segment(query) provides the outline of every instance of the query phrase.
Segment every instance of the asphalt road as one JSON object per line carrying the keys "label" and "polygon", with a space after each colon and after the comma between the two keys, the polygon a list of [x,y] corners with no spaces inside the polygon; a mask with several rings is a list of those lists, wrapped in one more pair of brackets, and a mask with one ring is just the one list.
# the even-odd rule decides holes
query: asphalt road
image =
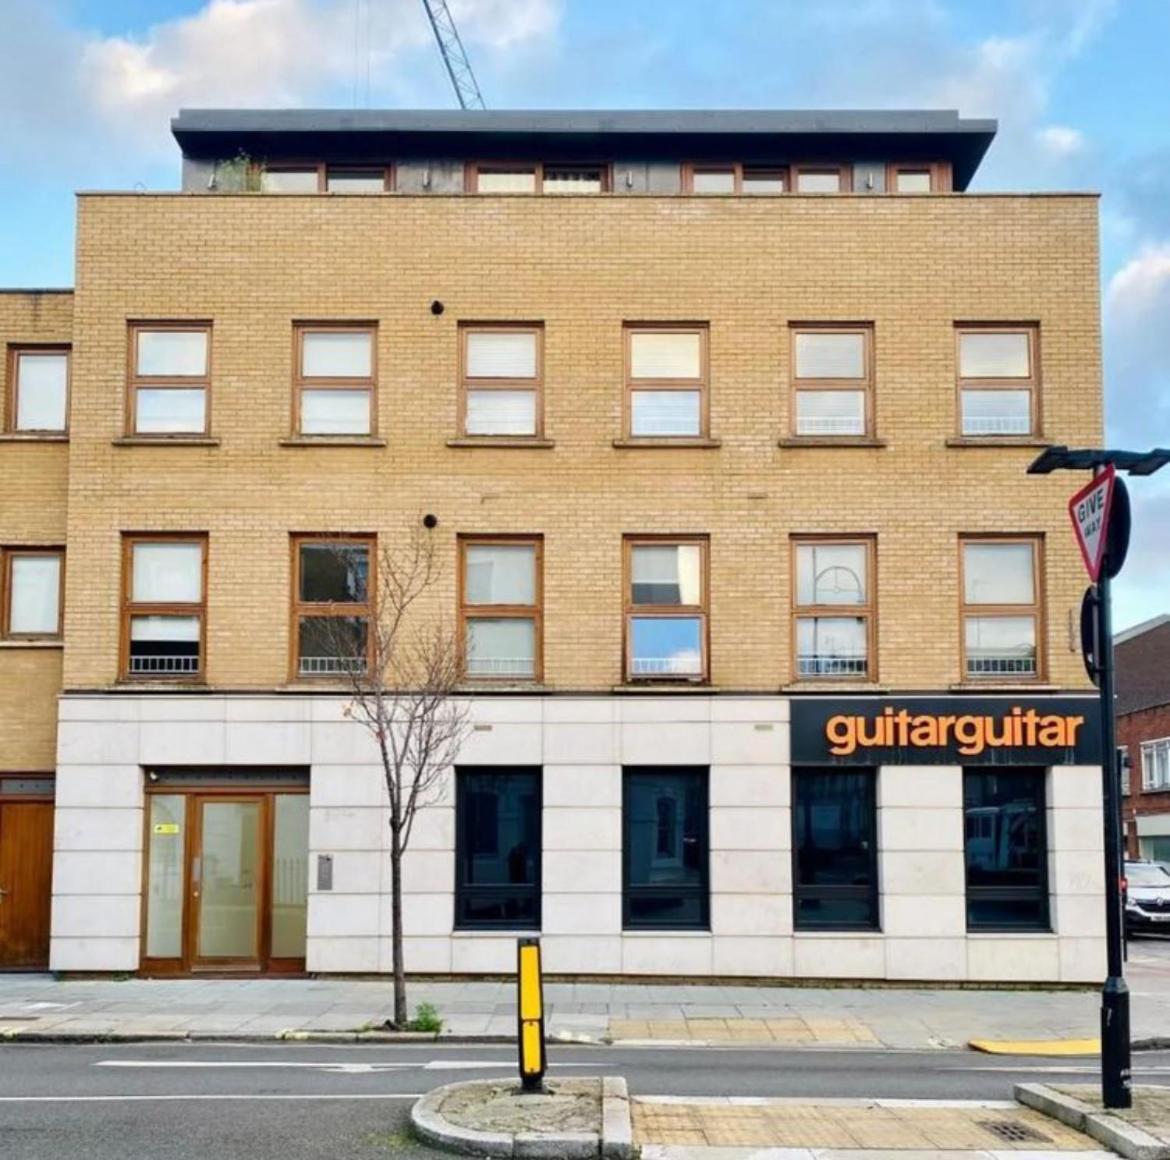
{"label": "asphalt road", "polygon": [[[7,1045],[0,1048],[0,1156],[7,1160],[42,1160],[65,1156],[91,1160],[284,1160],[422,1158],[438,1155],[411,1141],[405,1129],[412,1098],[440,1084],[466,1078],[514,1076],[514,1054],[509,1048],[426,1044],[403,1046],[285,1044],[240,1046],[184,1043],[160,1045]],[[714,1048],[600,1048],[551,1046],[552,1074],[625,1074],[633,1093],[1008,1099],[1017,1080],[1095,1080],[1094,1060],[1003,1059],[961,1051],[910,1052]],[[1147,1053],[1135,1058],[1137,1082],[1170,1084],[1170,1053]]]}

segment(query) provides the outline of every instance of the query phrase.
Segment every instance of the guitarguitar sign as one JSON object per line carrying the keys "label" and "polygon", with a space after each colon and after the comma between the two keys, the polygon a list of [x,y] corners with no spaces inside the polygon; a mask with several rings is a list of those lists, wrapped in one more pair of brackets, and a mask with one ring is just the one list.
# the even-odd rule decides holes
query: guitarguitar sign
{"label": "guitarguitar sign", "polygon": [[1109,519],[1115,484],[1115,469],[1110,463],[1094,479],[1071,498],[1068,506],[1076,537],[1087,571],[1093,583],[1098,581],[1106,550]]}

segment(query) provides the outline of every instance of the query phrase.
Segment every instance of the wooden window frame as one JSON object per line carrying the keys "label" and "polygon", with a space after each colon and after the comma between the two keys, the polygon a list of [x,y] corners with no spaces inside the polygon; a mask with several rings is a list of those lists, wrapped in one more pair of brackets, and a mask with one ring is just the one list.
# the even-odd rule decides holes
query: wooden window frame
{"label": "wooden window frame", "polygon": [[[623,590],[622,646],[623,660],[623,681],[627,684],[709,684],[710,678],[710,536],[697,534],[625,534],[623,538],[622,578]],[[701,601],[699,605],[664,605],[634,604],[632,597],[632,563],[634,548],[642,546],[693,546],[700,548],[700,567]],[[631,621],[632,617],[669,619],[696,618],[700,621],[701,672],[697,674],[634,674],[633,667]]]}
{"label": "wooden window frame", "polygon": [[[313,162],[299,163],[288,161],[287,162],[265,163],[258,166],[262,188],[263,174],[267,173],[315,171],[317,176],[317,193],[328,193],[328,170],[366,170],[372,174],[381,172],[383,181],[383,192],[393,192],[396,187],[396,172],[394,164],[382,164],[357,161]],[[264,192],[272,192],[274,196],[288,196],[288,194],[276,194],[273,190]]]}
{"label": "wooden window frame", "polygon": [[[5,397],[3,403],[3,428],[6,433],[15,434],[31,439],[39,437],[49,438],[67,436],[69,432],[72,376],[72,346],[67,343],[30,343],[10,343],[7,352]],[[21,429],[17,427],[19,408],[19,371],[21,355],[48,355],[61,354],[66,357],[65,424],[60,428]]]}
{"label": "wooden window frame", "polygon": [[[214,372],[213,357],[213,324],[207,320],[136,320],[129,322],[127,330],[127,382],[125,435],[130,438],[174,440],[208,437],[211,433],[213,400],[212,385]],[[202,332],[206,337],[206,363],[204,376],[139,376],[137,366],[139,333],[156,331],[167,332]],[[138,432],[137,397],[139,389],[180,390],[202,389],[204,393],[204,424],[202,430],[175,432]]]}
{"label": "wooden window frame", "polygon": [[[803,193],[798,189],[800,176],[805,173],[836,173],[839,177],[839,187],[837,193],[853,193],[852,166],[845,164],[802,162],[794,164],[790,167],[791,178],[790,187],[792,193]],[[805,192],[803,196],[832,196],[828,194]]]}
{"label": "wooden window frame", "polygon": [[[886,165],[886,193],[898,193],[897,178],[900,172],[926,172],[930,179],[929,193],[938,193],[951,192],[951,168],[948,162],[893,162]],[[921,194],[906,194],[902,196],[921,196]]]}
{"label": "wooden window frame", "polygon": [[[499,193],[493,195],[511,197],[534,196],[559,196],[544,194],[545,169],[599,169],[601,184],[600,195],[613,191],[612,165],[607,162],[572,161],[560,162],[544,162],[494,160],[466,162],[464,169],[464,191],[470,194],[479,194],[479,176],[481,172],[509,172],[533,170],[534,178],[534,190],[530,193]],[[579,196],[599,196],[593,194],[583,195]]]}
{"label": "wooden window frame", "polygon": [[[958,592],[959,614],[960,682],[983,685],[1006,684],[1043,684],[1047,668],[1046,631],[1047,620],[1044,581],[1044,536],[1038,533],[1000,534],[960,533],[959,538],[959,583]],[[1032,545],[1033,604],[966,604],[965,549],[967,544],[1022,544]],[[1034,674],[969,674],[966,647],[966,623],[969,616],[988,619],[1031,616],[1035,625],[1036,662]]]}
{"label": "wooden window frame", "polygon": [[[1037,322],[957,322],[954,327],[954,349],[956,388],[955,402],[956,432],[959,438],[966,440],[973,439],[993,443],[1021,438],[1034,439],[1039,437],[1042,429],[1040,343],[1040,328]],[[1025,334],[1028,338],[1029,374],[1026,378],[966,378],[962,376],[961,348],[963,335],[980,333]],[[1030,396],[1029,413],[1030,430],[1025,434],[964,434],[962,414],[963,391],[968,390],[1027,390]]]}
{"label": "wooden window frame", "polygon": [[[309,440],[370,440],[378,437],[378,401],[379,359],[378,344],[379,330],[377,321],[312,321],[296,320],[292,328],[292,355],[293,377],[292,402],[292,430],[294,438]],[[369,335],[371,352],[370,375],[366,377],[306,376],[303,371],[305,334],[319,332],[360,334]],[[338,433],[306,433],[302,431],[303,407],[303,393],[308,390],[367,391],[369,398],[369,419],[367,432],[362,434]]]}
{"label": "wooden window frame", "polygon": [[[458,345],[459,405],[458,414],[458,432],[461,439],[482,440],[486,443],[518,440],[537,441],[544,440],[544,322],[483,322],[459,322]],[[469,335],[482,332],[505,333],[533,333],[535,337],[535,375],[532,379],[520,378],[473,378],[467,374]],[[467,409],[468,393],[473,390],[531,390],[535,393],[534,432],[530,435],[470,434],[467,430]]]}
{"label": "wooden window frame", "polygon": [[[0,640],[27,643],[43,641],[50,642],[62,641],[63,635],[65,580],[65,548],[61,545],[10,545],[0,547]],[[41,558],[52,557],[59,559],[58,594],[58,617],[56,631],[49,633],[13,633],[10,622],[13,586],[13,562],[23,557]]]}
{"label": "wooden window frame", "polygon": [[[502,675],[498,676],[469,675],[465,678],[472,683],[542,683],[544,675],[543,652],[543,606],[544,602],[543,559],[544,538],[542,534],[481,534],[469,533],[458,535],[457,615],[461,648],[466,648],[468,620],[477,619],[526,619],[534,621],[534,647],[533,672],[531,676]],[[534,550],[534,603],[529,605],[470,604],[467,599],[466,588],[467,550],[468,546],[531,546]]]}
{"label": "wooden window frame", "polygon": [[[790,590],[791,594],[790,653],[791,670],[794,682],[874,683],[878,678],[877,635],[877,536],[871,533],[833,534],[793,534],[790,538]],[[862,605],[828,604],[799,604],[798,557],[801,546],[861,546],[865,552],[865,581],[866,603]],[[817,674],[801,675],[799,659],[798,626],[800,620],[817,618],[864,619],[866,635],[866,670],[864,674]]]}
{"label": "wooden window frame", "polygon": [[[304,618],[336,617],[341,618],[367,618],[367,670],[372,672],[374,661],[374,638],[377,603],[377,536],[372,533],[291,533],[290,538],[291,563],[290,618],[290,682],[336,681],[343,678],[345,674],[305,674],[300,672],[299,637],[300,621]],[[320,544],[335,547],[365,546],[367,550],[367,600],[363,603],[325,602],[303,602],[300,598],[300,547],[307,544]]]}
{"label": "wooden window frame", "polygon": [[[814,442],[828,440],[835,442],[867,442],[876,438],[875,381],[876,377],[875,328],[872,322],[844,322],[793,322],[789,324],[790,434],[792,438]],[[810,333],[831,334],[861,334],[863,341],[863,360],[864,374],[862,378],[802,378],[798,376],[796,347],[798,335]],[[798,430],[798,396],[801,391],[863,391],[864,399],[864,431],[856,434],[806,434]]]}
{"label": "wooden window frame", "polygon": [[[122,537],[122,562],[119,668],[120,679],[124,681],[165,681],[189,683],[205,683],[207,667],[207,621],[209,537],[207,533],[167,532],[123,532]],[[201,550],[201,600],[196,603],[176,603],[134,602],[133,597],[133,553],[135,545],[141,543],[198,543]],[[196,617],[199,622],[199,666],[193,673],[131,673],[130,668],[130,632],[132,616],[158,616]]]}
{"label": "wooden window frame", "polygon": [[[635,443],[644,442],[649,444],[676,443],[681,445],[710,440],[710,322],[625,322],[623,326],[623,439]],[[698,333],[700,342],[700,375],[699,379],[634,378],[632,374],[632,352],[633,336],[637,334],[680,333]],[[700,429],[696,435],[634,435],[632,428],[632,397],[635,390],[653,392],[699,391],[700,396]]]}
{"label": "wooden window frame", "polygon": [[777,164],[730,162],[688,162],[683,164],[682,181],[682,189],[684,193],[700,196],[729,196],[729,194],[695,194],[694,185],[694,178],[697,173],[732,171],[733,180],[733,194],[740,195],[744,193],[744,183],[745,175],[763,173],[779,177],[783,182],[784,187],[778,194],[756,195],[750,196],[783,196],[792,191],[791,172],[789,165]]}

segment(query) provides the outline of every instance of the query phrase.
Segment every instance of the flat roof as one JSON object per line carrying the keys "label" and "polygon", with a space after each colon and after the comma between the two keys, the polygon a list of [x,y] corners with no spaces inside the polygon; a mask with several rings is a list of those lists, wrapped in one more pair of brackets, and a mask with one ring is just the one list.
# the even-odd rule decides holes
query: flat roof
{"label": "flat roof", "polygon": [[965,189],[996,134],[996,120],[962,118],[953,110],[509,110],[181,109],[170,125],[185,157],[223,159],[242,151],[254,157],[279,156],[283,159],[354,160],[395,157],[569,161],[604,160],[804,160],[951,161],[956,189]]}

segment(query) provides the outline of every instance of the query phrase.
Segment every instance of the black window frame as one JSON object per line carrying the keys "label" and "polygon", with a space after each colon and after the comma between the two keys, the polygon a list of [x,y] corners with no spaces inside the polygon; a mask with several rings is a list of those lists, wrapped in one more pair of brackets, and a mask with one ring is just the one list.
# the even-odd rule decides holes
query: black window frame
{"label": "black window frame", "polygon": [[[495,930],[540,931],[542,920],[543,804],[543,769],[539,766],[457,766],[455,770],[455,888],[453,930],[459,931]],[[535,793],[535,873],[533,883],[484,886],[469,882],[465,869],[470,847],[467,837],[469,787],[473,777],[523,777],[532,779]],[[488,920],[467,918],[465,912],[466,904],[475,901],[504,901],[520,899],[532,902],[533,921],[529,922],[508,919]]]}
{"label": "black window frame", "polygon": [[[877,792],[878,770],[874,767],[847,767],[806,766],[791,768],[791,847],[793,930],[798,933],[824,931],[881,932]],[[825,777],[858,775],[866,780],[868,793],[868,817],[867,838],[869,856],[870,882],[867,886],[802,884],[800,872],[800,829],[802,818],[799,787],[802,781]],[[835,899],[850,901],[861,900],[868,904],[873,921],[862,923],[831,921],[810,921],[802,912],[802,901],[828,902]]]}
{"label": "black window frame", "polygon": [[[710,887],[710,766],[687,765],[683,766],[622,766],[622,932],[661,932],[696,931],[709,932],[711,908]],[[631,830],[631,790],[638,778],[679,775],[696,777],[700,790],[697,840],[700,850],[698,885],[665,884],[661,886],[630,885]],[[677,897],[698,898],[699,919],[692,923],[646,921],[632,918],[630,901],[638,899]],[[656,848],[660,844],[661,826],[656,820],[652,835]]]}
{"label": "black window frame", "polygon": [[[968,933],[1053,933],[1048,859],[1052,851],[1048,826],[1048,770],[1044,767],[1021,766],[1015,767],[994,767],[964,767],[962,771],[964,858],[964,893],[966,928]],[[985,886],[971,885],[968,858],[968,781],[976,777],[1014,777],[1031,777],[1038,787],[1037,802],[1041,845],[1038,855],[1038,884],[1034,887]],[[972,921],[972,902],[1006,902],[1039,899],[1041,920],[1035,924]]]}

